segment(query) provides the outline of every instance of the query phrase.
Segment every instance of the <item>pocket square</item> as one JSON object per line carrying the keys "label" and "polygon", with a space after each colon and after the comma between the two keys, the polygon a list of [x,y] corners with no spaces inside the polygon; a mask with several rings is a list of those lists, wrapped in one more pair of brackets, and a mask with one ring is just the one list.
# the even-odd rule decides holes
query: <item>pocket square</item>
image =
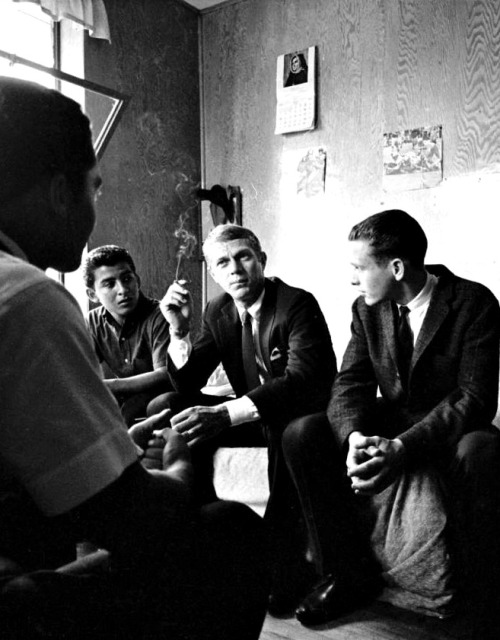
{"label": "pocket square", "polygon": [[284,354],[283,354],[279,348],[280,347],[275,347],[272,351],[270,355],[270,360],[273,361],[282,358]]}

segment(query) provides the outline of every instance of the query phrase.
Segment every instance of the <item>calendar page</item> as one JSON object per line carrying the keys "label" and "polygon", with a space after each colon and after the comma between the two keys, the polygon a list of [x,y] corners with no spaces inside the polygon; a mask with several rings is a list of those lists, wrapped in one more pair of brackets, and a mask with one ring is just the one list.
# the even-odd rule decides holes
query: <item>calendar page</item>
{"label": "calendar page", "polygon": [[314,129],[316,121],[315,70],[315,47],[310,47],[306,49],[285,54],[279,56],[277,62],[276,88],[277,94],[276,125],[275,134],[301,131]]}

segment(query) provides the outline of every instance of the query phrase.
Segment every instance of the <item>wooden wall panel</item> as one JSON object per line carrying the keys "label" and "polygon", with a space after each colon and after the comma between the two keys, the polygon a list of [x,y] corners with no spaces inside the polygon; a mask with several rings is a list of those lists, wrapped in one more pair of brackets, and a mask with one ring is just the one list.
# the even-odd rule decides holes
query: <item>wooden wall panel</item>
{"label": "wooden wall panel", "polygon": [[[350,304],[354,296],[345,252],[347,235],[352,225],[367,215],[389,207],[403,207],[423,224],[429,238],[429,262],[442,262],[461,275],[482,281],[500,297],[500,270],[495,233],[484,233],[495,226],[498,213],[500,134],[500,5],[497,0],[369,0],[240,0],[202,14],[205,183],[237,184],[243,188],[243,222],[258,232],[269,255],[268,272],[314,291],[327,315],[337,353],[341,357],[349,334]],[[383,191],[381,134],[387,131],[437,124],[443,126],[444,149],[443,153],[444,181],[436,188],[398,192]],[[313,45],[317,46],[318,75],[318,124],[314,131],[274,136],[276,104],[275,77],[277,55]],[[328,150],[325,195],[307,200],[296,195],[286,167],[294,153],[321,146]]]}
{"label": "wooden wall panel", "polygon": [[461,106],[457,123],[458,135],[458,146],[453,166],[454,172],[461,173],[489,166],[500,162],[500,9],[498,2],[470,0],[465,3],[467,8],[465,28],[465,60],[459,71],[462,94]]}
{"label": "wooden wall panel", "polygon": [[[197,237],[199,229],[199,206],[193,194],[200,182],[200,142],[198,40],[198,17],[195,11],[175,0],[105,0],[111,30],[112,44],[88,38],[86,42],[86,77],[124,92],[132,98],[101,163],[104,182],[103,194],[98,203],[98,222],[90,243],[91,247],[107,243],[122,244],[131,251],[143,280],[143,288],[151,295],[161,297],[174,276],[179,241],[173,234],[181,224]],[[183,264],[182,274],[191,280],[195,299],[201,299],[201,271],[197,251],[195,257]]]}

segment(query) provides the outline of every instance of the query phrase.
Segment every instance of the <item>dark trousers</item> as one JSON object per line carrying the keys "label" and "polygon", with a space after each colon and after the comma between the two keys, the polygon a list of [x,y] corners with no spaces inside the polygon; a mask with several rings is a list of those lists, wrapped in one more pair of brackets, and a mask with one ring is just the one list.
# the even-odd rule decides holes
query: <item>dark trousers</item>
{"label": "dark trousers", "polygon": [[[451,519],[454,524],[451,542],[455,549],[456,565],[462,577],[462,590],[475,607],[500,609],[500,432],[493,427],[488,430],[474,431],[463,436],[454,450],[443,455],[436,465],[446,487]],[[324,574],[337,571],[347,570],[362,558],[370,558],[368,542],[362,534],[358,516],[360,504],[359,498],[352,493],[346,473],[345,458],[346,452],[339,449],[325,414],[315,414],[288,428],[283,437],[284,455],[299,494],[317,567]]]}
{"label": "dark trousers", "polygon": [[[139,576],[129,571],[84,558],[61,571],[39,571],[0,581],[0,624],[2,638],[9,640],[41,640],[49,637],[58,640],[211,640],[258,639],[266,612],[269,589],[267,538],[262,520],[247,507],[238,503],[220,501],[203,507],[190,529],[178,534],[177,554],[169,554],[167,571],[159,558],[157,568],[151,575]],[[170,533],[158,531],[159,536],[171,537]]]}
{"label": "dark trousers", "polygon": [[[282,441],[284,432],[308,419],[300,417],[283,427],[276,425],[268,426],[259,422],[247,423],[227,429],[217,436],[190,448],[195,476],[195,494],[201,505],[217,498],[213,484],[213,457],[219,447],[268,447],[268,467],[269,497],[264,517],[270,536],[271,553],[275,583],[282,584],[294,579],[304,566],[307,550],[307,532],[302,516],[302,512],[295,485],[292,480],[283,455]],[[169,403],[174,415],[183,409],[194,405],[215,406],[228,398],[201,394],[187,396],[172,392]]]}

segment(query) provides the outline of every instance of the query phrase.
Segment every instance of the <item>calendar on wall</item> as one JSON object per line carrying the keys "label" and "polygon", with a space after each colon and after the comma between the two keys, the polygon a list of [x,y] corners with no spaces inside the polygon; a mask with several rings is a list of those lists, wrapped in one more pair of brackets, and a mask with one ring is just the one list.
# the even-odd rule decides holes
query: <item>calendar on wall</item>
{"label": "calendar on wall", "polygon": [[275,134],[302,131],[314,129],[316,124],[315,47],[311,46],[306,49],[292,52],[278,56],[277,63],[276,85],[277,101]]}

